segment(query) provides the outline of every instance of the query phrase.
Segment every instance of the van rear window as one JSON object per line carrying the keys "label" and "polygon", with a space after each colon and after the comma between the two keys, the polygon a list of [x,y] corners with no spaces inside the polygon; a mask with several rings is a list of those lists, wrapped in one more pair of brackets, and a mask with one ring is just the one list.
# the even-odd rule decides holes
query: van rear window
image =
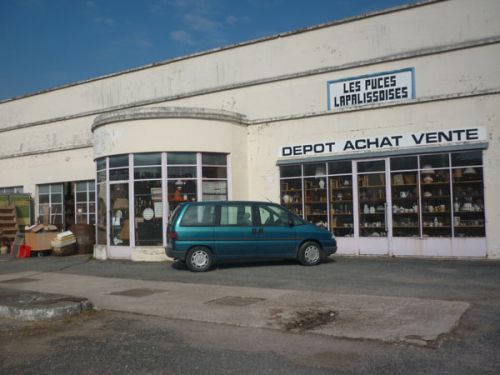
{"label": "van rear window", "polygon": [[181,221],[180,226],[213,226],[215,223],[216,214],[215,213],[215,205],[190,205],[187,209]]}

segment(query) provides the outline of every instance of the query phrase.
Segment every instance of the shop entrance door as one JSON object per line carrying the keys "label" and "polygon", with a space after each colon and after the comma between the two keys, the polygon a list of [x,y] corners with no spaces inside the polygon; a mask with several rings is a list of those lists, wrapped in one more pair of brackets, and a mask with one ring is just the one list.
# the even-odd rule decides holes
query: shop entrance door
{"label": "shop entrance door", "polygon": [[110,211],[110,221],[109,256],[115,258],[129,258],[130,254],[129,203],[129,194],[128,183],[110,183],[110,199],[109,203]]}
{"label": "shop entrance door", "polygon": [[388,169],[387,164],[388,160],[384,159],[356,161],[357,189],[357,227],[359,242],[359,254],[384,255],[389,254],[390,239],[392,235],[389,211],[390,203],[388,200],[389,194],[387,181],[389,180],[387,174]]}

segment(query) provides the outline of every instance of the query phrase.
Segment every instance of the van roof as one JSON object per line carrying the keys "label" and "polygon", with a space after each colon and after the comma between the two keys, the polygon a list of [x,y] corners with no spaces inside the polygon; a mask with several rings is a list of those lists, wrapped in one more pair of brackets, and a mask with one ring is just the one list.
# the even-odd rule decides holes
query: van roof
{"label": "van roof", "polygon": [[195,205],[214,204],[268,204],[278,205],[280,204],[276,202],[264,201],[262,201],[234,200],[231,200],[227,201],[212,201],[192,202],[182,202],[182,204],[190,205],[197,204]]}

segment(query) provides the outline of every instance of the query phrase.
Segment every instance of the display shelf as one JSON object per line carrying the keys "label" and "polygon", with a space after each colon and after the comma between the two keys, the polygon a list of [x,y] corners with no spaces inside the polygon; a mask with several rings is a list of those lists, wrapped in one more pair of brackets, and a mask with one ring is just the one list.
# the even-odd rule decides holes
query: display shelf
{"label": "display shelf", "polygon": [[392,216],[393,219],[392,224],[393,235],[400,237],[414,237],[420,235],[419,204],[418,174],[415,170],[411,172],[396,172],[391,174],[391,180]]}
{"label": "display shelf", "polygon": [[383,198],[374,198],[372,199],[360,199],[359,202],[362,203],[367,203],[380,202],[384,203],[387,201]]}
{"label": "display shelf", "polygon": [[336,236],[340,237],[353,236],[354,232],[353,209],[353,196],[352,175],[337,175],[339,176],[330,177],[328,181],[329,185],[330,223],[330,228]]}
{"label": "display shelf", "polygon": [[327,227],[328,216],[327,213],[327,197],[326,180],[322,177],[317,177],[313,178],[308,178],[304,179],[304,207],[305,219],[320,227]]}
{"label": "display shelf", "polygon": [[393,184],[390,186],[397,188],[414,187],[418,186],[417,185],[417,183],[405,183],[401,184]]}
{"label": "display shelf", "polygon": [[450,184],[450,182],[448,181],[443,181],[441,182],[423,182],[421,183],[423,187],[424,186],[445,186]]}
{"label": "display shelf", "polygon": [[483,182],[483,180],[455,180],[454,178],[453,183],[454,184],[460,185],[465,184],[482,184]]}
{"label": "display shelf", "polygon": [[453,215],[454,231],[456,236],[463,237],[485,237],[485,217],[483,191],[482,168],[476,168],[467,167],[453,170],[453,189],[454,201],[453,205],[454,209]]}

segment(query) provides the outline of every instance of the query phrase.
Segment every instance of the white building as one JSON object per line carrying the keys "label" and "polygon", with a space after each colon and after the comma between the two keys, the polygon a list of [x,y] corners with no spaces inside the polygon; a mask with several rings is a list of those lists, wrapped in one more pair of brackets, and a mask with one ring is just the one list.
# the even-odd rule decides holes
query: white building
{"label": "white building", "polygon": [[495,191],[500,184],[500,46],[500,2],[493,0],[452,0],[448,1],[426,1],[188,56],[0,102],[0,190],[18,189],[35,196],[36,216],[61,224],[77,221],[97,222],[96,257],[141,260],[164,259],[165,227],[169,211],[180,201],[217,199],[270,200],[282,203],[312,222],[331,228],[337,236],[339,253],[500,258],[500,202]]}

